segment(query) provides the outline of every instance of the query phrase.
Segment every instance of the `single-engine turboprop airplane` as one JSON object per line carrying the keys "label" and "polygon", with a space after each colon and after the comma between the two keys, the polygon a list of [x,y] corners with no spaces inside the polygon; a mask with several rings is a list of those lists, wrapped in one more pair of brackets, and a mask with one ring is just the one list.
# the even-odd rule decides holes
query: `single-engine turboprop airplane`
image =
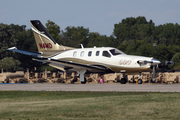
{"label": "single-engine turboprop airplane", "polygon": [[[160,64],[160,61],[155,59],[151,57],[147,57],[139,56],[128,55],[117,49],[112,47],[104,47],[84,48],[82,44],[80,48],[74,48],[61,45],[58,44],[52,37],[46,29],[39,20],[32,20],[30,21],[36,42],[38,50],[38,52],[31,52],[23,50],[18,49],[15,47],[9,48],[8,50],[16,52],[27,55],[32,56],[33,60],[45,63],[60,70],[65,71],[70,69],[78,72],[80,76],[80,81],[83,85],[84,84],[86,83],[86,79],[84,78],[84,74],[87,73],[103,73],[101,74],[109,73],[113,73],[134,74],[138,74],[142,72],[152,71],[151,70],[152,66],[156,66],[156,65]],[[127,80],[125,77],[121,79],[121,84],[125,84]]]}

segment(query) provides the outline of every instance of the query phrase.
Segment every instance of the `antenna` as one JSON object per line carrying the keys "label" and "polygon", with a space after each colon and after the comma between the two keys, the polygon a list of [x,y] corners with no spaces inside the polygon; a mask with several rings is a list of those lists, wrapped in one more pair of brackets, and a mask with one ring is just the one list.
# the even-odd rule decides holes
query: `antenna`
{"label": "antenna", "polygon": [[81,48],[84,49],[83,44],[78,44],[81,45]]}
{"label": "antenna", "polygon": [[62,44],[59,44],[63,47],[64,51],[65,49]]}

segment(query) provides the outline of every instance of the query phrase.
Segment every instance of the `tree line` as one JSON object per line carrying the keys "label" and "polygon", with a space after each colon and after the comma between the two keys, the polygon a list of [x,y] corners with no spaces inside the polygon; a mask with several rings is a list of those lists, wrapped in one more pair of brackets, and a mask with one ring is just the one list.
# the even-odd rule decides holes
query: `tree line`
{"label": "tree line", "polygon": [[[91,47],[95,46],[100,47],[113,47],[117,48],[121,50],[127,54],[144,56],[153,57],[163,61],[164,60],[171,60],[175,62],[175,64],[170,66],[173,69],[180,69],[180,24],[167,23],[162,25],[155,26],[152,20],[148,21],[143,16],[135,17],[131,17],[124,19],[120,22],[114,25],[113,33],[110,36],[102,35],[97,32],[90,32],[89,28],[85,28],[82,26],[75,27],[73,26],[66,26],[65,30],[61,30],[59,26],[52,21],[48,20],[45,25],[47,29],[54,39],[60,44],[72,47],[80,47],[79,44],[83,44],[84,47]],[[9,48],[15,46],[20,49],[32,51],[37,51],[37,49],[33,33],[31,29],[26,29],[26,26],[24,25],[21,26],[12,24],[8,25],[6,24],[0,23],[0,67],[7,71],[10,70],[20,69],[24,69],[28,68],[32,69],[35,67],[40,68],[44,67],[41,63],[34,61],[33,62],[31,57],[12,52],[6,50]],[[155,57],[153,50],[153,44],[156,43],[156,52]]]}

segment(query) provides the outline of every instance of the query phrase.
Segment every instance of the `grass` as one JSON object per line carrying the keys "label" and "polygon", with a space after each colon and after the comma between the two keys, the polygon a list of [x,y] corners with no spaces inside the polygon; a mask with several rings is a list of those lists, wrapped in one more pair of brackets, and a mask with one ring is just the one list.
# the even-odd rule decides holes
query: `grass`
{"label": "grass", "polygon": [[71,119],[82,120],[95,119],[99,120],[103,119],[107,120],[122,119],[131,119],[135,120],[144,119],[180,119],[180,93],[152,93],[144,92],[146,93],[138,92],[75,92],[53,91],[0,91],[0,119],[60,119]]}

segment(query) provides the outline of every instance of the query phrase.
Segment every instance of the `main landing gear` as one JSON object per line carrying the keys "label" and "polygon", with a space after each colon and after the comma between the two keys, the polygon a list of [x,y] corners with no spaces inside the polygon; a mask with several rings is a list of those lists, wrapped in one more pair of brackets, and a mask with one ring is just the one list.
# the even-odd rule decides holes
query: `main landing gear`
{"label": "main landing gear", "polygon": [[128,79],[127,80],[127,75],[124,74],[126,73],[122,73],[123,75],[123,79],[122,77],[120,83],[122,84],[126,84]]}
{"label": "main landing gear", "polygon": [[84,76],[84,81],[81,81],[81,84],[86,84],[86,78]]}
{"label": "main landing gear", "polygon": [[122,84],[126,84],[127,80],[127,78],[122,78],[120,82]]}
{"label": "main landing gear", "polygon": [[86,71],[85,69],[79,71],[80,76],[80,80],[81,84],[86,84],[86,77],[85,79],[84,75]]}

